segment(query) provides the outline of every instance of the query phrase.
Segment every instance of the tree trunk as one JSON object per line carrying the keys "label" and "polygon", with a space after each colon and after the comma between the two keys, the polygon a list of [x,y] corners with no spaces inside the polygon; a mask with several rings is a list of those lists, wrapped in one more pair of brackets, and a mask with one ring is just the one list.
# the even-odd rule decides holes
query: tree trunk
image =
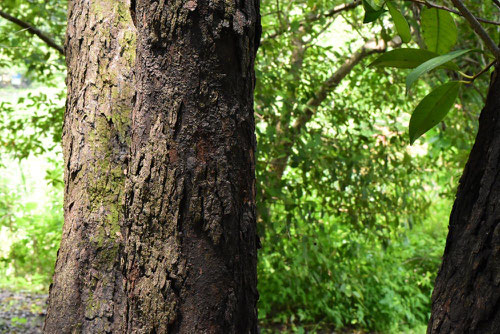
{"label": "tree trunk", "polygon": [[450,219],[449,233],[446,244],[442,265],[436,281],[432,299],[432,313],[428,328],[428,333],[500,333],[500,223],[500,141],[500,82],[497,69],[493,74],[485,108],[481,112],[478,134],[462,177]]}
{"label": "tree trunk", "polygon": [[70,0],[66,47],[68,70],[68,98],[63,141],[66,168],[65,225],[50,297],[45,333],[83,332],[88,333],[257,333],[256,254],[253,91],[255,81],[253,68],[254,58],[260,36],[259,0],[239,1],[140,1],[116,0],[94,1]]}

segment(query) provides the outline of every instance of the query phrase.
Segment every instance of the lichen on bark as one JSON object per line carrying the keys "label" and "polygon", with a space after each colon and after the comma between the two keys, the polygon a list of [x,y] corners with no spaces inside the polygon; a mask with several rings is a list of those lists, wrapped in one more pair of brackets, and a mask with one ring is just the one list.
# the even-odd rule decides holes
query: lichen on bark
{"label": "lichen on bark", "polygon": [[123,191],[128,150],[131,113],[135,91],[133,84],[133,70],[135,58],[135,31],[129,11],[130,5],[127,0],[82,1],[69,2],[66,47],[68,96],[63,133],[63,150],[66,168],[65,175],[65,221],[62,241],[58,256],[44,331],[48,333],[63,333],[76,332],[95,333],[120,332],[123,327],[123,279],[120,266],[120,251],[122,240],[120,231],[123,218]]}

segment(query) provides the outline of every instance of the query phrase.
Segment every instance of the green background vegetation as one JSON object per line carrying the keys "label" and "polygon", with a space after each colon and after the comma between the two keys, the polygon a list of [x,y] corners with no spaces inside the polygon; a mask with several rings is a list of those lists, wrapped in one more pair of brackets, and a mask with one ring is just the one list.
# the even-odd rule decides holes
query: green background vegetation
{"label": "green background vegetation", "polygon": [[[313,331],[327,328],[385,332],[424,332],[430,311],[430,297],[444,247],[448,219],[458,181],[476,132],[478,114],[484,102],[488,78],[481,78],[461,92],[447,119],[410,146],[408,132],[409,113],[434,86],[447,80],[445,69],[432,74],[432,79],[414,86],[409,96],[405,96],[404,77],[409,72],[367,67],[378,55],[368,56],[353,68],[338,86],[328,89],[326,97],[299,131],[292,131],[290,126],[306,113],[307,104],[349,57],[367,41],[395,36],[394,28],[387,14],[380,22],[364,25],[362,7],[334,16],[321,15],[346,1],[314,1],[298,0],[286,2],[262,0],[263,35],[256,66],[257,80],[255,106],[257,129],[258,226],[262,247],[259,252],[259,317],[265,331]],[[19,27],[0,19],[0,73],[21,73],[32,83],[24,88],[2,87],[0,94],[0,288],[47,291],[54,265],[62,224],[63,169],[60,142],[64,105],[64,63],[59,54]],[[58,1],[9,1],[2,1],[1,9],[29,22],[51,35],[62,46],[64,37],[65,9]],[[460,48],[483,48],[464,23],[457,19]],[[480,54],[472,54],[459,65],[468,73],[476,73],[485,61]],[[418,25],[410,4],[398,1],[408,20],[418,43]],[[473,2],[471,8],[486,18],[496,10],[493,6]],[[276,171],[277,163],[285,156],[286,167],[279,177]],[[299,63],[295,61],[299,43],[304,50]],[[498,37],[498,29],[491,34]]]}

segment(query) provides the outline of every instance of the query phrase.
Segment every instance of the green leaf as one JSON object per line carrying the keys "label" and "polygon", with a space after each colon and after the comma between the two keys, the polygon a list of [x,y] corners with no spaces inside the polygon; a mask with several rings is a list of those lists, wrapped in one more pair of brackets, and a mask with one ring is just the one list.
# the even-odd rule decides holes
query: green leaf
{"label": "green leaf", "polygon": [[372,1],[370,0],[363,0],[363,5],[365,12],[363,23],[368,23],[372,22],[376,20],[385,12],[386,12],[383,8],[383,6],[379,6]]}
{"label": "green leaf", "polygon": [[431,51],[441,54],[448,53],[455,44],[457,40],[458,33],[456,25],[450,13],[446,11],[433,8],[424,8],[421,15],[421,20],[422,36],[427,47]]}
{"label": "green leaf", "polygon": [[440,86],[436,88],[421,101],[415,109],[410,120],[409,128],[410,142],[412,144],[422,135],[440,122],[446,115],[452,106],[458,94],[461,83],[457,81],[452,81]]}
{"label": "green leaf", "polygon": [[471,51],[471,48],[466,50],[459,50],[451,52],[445,55],[439,56],[431,59],[423,63],[417,67],[407,76],[406,83],[406,91],[408,92],[412,85],[418,78],[432,70],[450,61]]}
{"label": "green leaf", "polygon": [[403,43],[407,43],[411,41],[411,34],[410,29],[408,23],[405,18],[400,11],[396,8],[392,2],[388,1],[386,3],[395,25],[397,31],[403,42]]}
{"label": "green leaf", "polygon": [[[431,59],[440,56],[433,52],[426,50],[410,48],[402,48],[400,49],[395,49],[387,52],[383,54],[370,64],[369,66],[384,67],[407,68],[414,68]],[[439,68],[444,68],[454,70],[459,70],[458,66],[454,62],[449,62],[440,66]]]}

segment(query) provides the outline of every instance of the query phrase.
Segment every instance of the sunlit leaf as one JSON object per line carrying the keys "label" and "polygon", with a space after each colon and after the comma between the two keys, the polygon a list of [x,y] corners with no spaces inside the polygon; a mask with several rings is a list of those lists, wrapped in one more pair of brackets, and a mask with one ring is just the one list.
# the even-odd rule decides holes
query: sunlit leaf
{"label": "sunlit leaf", "polygon": [[[433,52],[427,50],[408,48],[402,48],[389,51],[383,54],[370,64],[369,66],[383,67],[406,68],[414,68],[431,59],[440,56]],[[439,68],[444,68],[454,70],[459,70],[458,66],[454,62],[449,62],[440,66]]]}
{"label": "sunlit leaf", "polygon": [[421,18],[422,37],[428,49],[439,54],[444,54],[450,51],[455,44],[457,40],[458,33],[456,25],[450,13],[446,11],[433,8],[428,8],[424,7],[422,11]]}
{"label": "sunlit leaf", "polygon": [[400,11],[396,8],[392,2],[388,1],[389,2],[386,2],[390,14],[394,22],[397,31],[399,35],[404,43],[407,43],[411,41],[411,32],[408,23],[405,18]]}
{"label": "sunlit leaf", "polygon": [[410,120],[409,128],[410,142],[412,144],[422,135],[439,123],[446,115],[452,106],[457,97],[461,83],[457,81],[449,82],[436,88],[421,101],[415,109]]}
{"label": "sunlit leaf", "polygon": [[414,82],[423,75],[440,66],[447,63],[452,60],[465,54],[473,50],[470,49],[466,50],[459,50],[451,52],[445,55],[439,56],[431,59],[423,63],[416,68],[407,76],[406,83],[406,87],[407,93]]}

